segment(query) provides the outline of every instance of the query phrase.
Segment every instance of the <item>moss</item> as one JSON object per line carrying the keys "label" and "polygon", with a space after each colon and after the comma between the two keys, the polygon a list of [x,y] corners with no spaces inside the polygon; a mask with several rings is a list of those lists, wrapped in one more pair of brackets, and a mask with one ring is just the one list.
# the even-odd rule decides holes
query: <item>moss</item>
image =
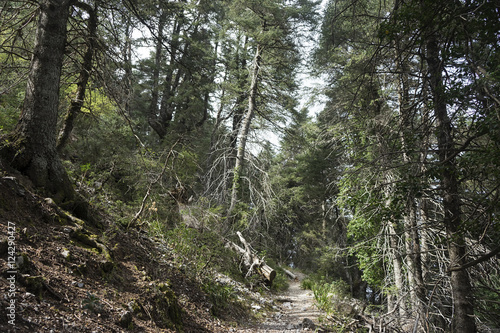
{"label": "moss", "polygon": [[78,243],[84,248],[97,255],[101,254],[104,258],[104,260],[99,261],[98,265],[101,271],[101,276],[105,278],[111,273],[115,266],[115,264],[111,254],[108,250],[106,246],[99,242],[97,235],[89,233],[82,229],[75,229],[70,234],[71,238]]}
{"label": "moss", "polygon": [[128,305],[127,307],[129,311],[131,311],[136,317],[140,319],[144,319],[145,317],[145,311],[143,307],[139,301],[137,300],[132,300]]}
{"label": "moss", "polygon": [[157,286],[155,295],[152,301],[154,303],[152,315],[157,325],[162,328],[167,328],[174,329],[178,332],[183,332],[182,324],[181,309],[177,302],[177,298],[175,294],[166,283],[161,283]]}
{"label": "moss", "polygon": [[98,248],[97,241],[96,243],[97,236],[93,235],[89,235],[85,233],[82,230],[78,229],[72,231],[70,235],[74,240],[75,240],[91,248]]}
{"label": "moss", "polygon": [[29,258],[27,253],[23,252],[17,257],[16,258],[16,265],[19,272],[24,274],[25,273],[29,273],[30,269],[30,264],[31,262]]}
{"label": "moss", "polygon": [[42,276],[30,276],[26,277],[24,282],[26,286],[27,290],[28,290],[38,297],[41,300],[43,297],[44,284],[45,280]]}

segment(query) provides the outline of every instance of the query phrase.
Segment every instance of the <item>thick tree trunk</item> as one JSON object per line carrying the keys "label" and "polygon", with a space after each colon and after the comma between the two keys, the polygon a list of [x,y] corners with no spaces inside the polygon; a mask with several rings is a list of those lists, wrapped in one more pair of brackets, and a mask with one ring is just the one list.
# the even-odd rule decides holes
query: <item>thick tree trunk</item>
{"label": "thick tree trunk", "polygon": [[261,49],[260,45],[257,45],[251,79],[250,92],[249,97],[248,108],[243,118],[238,134],[238,145],[235,166],[233,170],[233,176],[230,207],[228,211],[228,216],[232,215],[232,213],[238,200],[238,193],[240,185],[240,180],[246,152],[246,145],[250,128],[251,122],[255,112],[258,86],[258,79],[260,68]]}
{"label": "thick tree trunk", "polygon": [[[461,204],[459,195],[458,172],[455,162],[451,120],[448,118],[446,101],[444,95],[445,87],[442,76],[443,65],[439,55],[439,47],[435,36],[430,36],[427,42],[427,62],[429,67],[430,83],[437,126],[437,135],[441,189],[443,195],[444,225],[446,229],[448,240],[448,250],[451,266],[463,266],[467,260],[465,239],[461,229]],[[477,331],[473,308],[473,295],[468,273],[465,269],[451,272],[451,283],[453,303],[452,331],[456,333],[473,333]]]}
{"label": "thick tree trunk", "polygon": [[31,62],[23,109],[18,124],[11,138],[10,152],[12,155],[11,166],[27,174],[36,187],[44,187],[48,193],[57,194],[58,199],[63,199],[68,193],[71,185],[56,152],[57,118],[58,112],[60,79],[67,31],[66,26],[69,13],[69,0],[50,1],[45,0],[40,3],[40,13],[34,50]]}
{"label": "thick tree trunk", "polygon": [[0,148],[0,154],[6,163],[29,177],[36,187],[41,188],[59,204],[64,204],[64,208],[73,210],[75,214],[82,218],[88,219],[88,204],[78,197],[57,153],[56,146],[60,80],[67,33],[66,28],[69,14],[70,0],[41,0],[40,5],[40,12],[34,50],[31,62],[24,103],[19,121],[14,132],[1,142],[9,142]]}

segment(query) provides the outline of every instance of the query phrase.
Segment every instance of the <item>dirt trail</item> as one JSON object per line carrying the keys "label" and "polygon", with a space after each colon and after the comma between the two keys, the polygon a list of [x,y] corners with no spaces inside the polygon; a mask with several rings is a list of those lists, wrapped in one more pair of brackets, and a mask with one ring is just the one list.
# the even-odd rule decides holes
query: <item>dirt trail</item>
{"label": "dirt trail", "polygon": [[278,311],[268,318],[262,323],[246,328],[234,330],[234,332],[249,333],[249,332],[260,333],[296,332],[311,331],[322,332],[318,319],[323,313],[315,306],[314,296],[312,291],[302,289],[300,281],[306,276],[298,273],[298,281],[290,281],[289,289],[281,295],[276,298],[276,303],[279,303]]}

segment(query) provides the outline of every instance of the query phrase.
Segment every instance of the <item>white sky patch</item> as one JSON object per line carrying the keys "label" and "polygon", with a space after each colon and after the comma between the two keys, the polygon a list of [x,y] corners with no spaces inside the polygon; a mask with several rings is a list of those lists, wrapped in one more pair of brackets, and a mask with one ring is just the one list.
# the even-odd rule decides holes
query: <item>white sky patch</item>
{"label": "white sky patch", "polygon": [[142,43],[136,43],[134,47],[134,53],[136,54],[137,60],[148,58],[153,50],[154,52],[154,47],[150,45],[151,35],[148,29],[145,26],[142,30],[135,29],[132,34],[132,38],[135,40],[142,40]]}
{"label": "white sky patch", "polygon": [[[298,81],[299,88],[298,92],[299,110],[306,108],[310,117],[314,118],[323,110],[327,100],[323,92],[326,81],[320,76],[313,76],[308,64],[312,62],[311,53],[316,46],[319,38],[319,31],[313,31],[311,34],[308,42],[304,46],[301,51],[304,56],[304,63],[302,66],[301,72],[298,76]],[[255,154],[262,149],[261,147],[264,141],[269,141],[275,150],[279,149],[281,137],[283,131],[272,125],[267,128],[256,130],[253,140],[249,140],[250,151]],[[133,30],[132,39],[142,41],[135,44],[134,53],[137,61],[148,58],[155,49],[151,40],[151,34],[147,28],[143,27],[142,29],[137,29]],[[320,17],[322,19],[328,0],[323,0],[320,6]],[[214,101],[214,109],[217,109],[218,102]],[[286,127],[286,123],[281,125]],[[216,97],[217,94],[212,97]]]}

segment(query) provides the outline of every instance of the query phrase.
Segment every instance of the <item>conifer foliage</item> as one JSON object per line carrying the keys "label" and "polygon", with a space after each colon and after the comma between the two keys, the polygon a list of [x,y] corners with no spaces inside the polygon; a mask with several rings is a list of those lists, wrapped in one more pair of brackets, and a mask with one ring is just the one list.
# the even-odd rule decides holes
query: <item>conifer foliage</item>
{"label": "conifer foliage", "polygon": [[[370,303],[382,319],[392,317],[398,326],[426,332],[450,331],[467,333],[500,327],[500,260],[499,186],[500,136],[500,14],[495,1],[331,0],[321,2],[312,0],[120,1],[21,0],[0,2],[0,165],[3,171],[18,172],[31,179],[33,188],[89,222],[96,222],[96,209],[106,210],[124,228],[142,228],[156,235],[173,235],[180,224],[231,238],[240,230],[258,253],[279,264],[303,268],[320,281],[349,286],[351,296]],[[305,89],[299,78],[305,73],[315,73],[323,82],[320,93],[326,105],[314,116],[304,101]]]}

